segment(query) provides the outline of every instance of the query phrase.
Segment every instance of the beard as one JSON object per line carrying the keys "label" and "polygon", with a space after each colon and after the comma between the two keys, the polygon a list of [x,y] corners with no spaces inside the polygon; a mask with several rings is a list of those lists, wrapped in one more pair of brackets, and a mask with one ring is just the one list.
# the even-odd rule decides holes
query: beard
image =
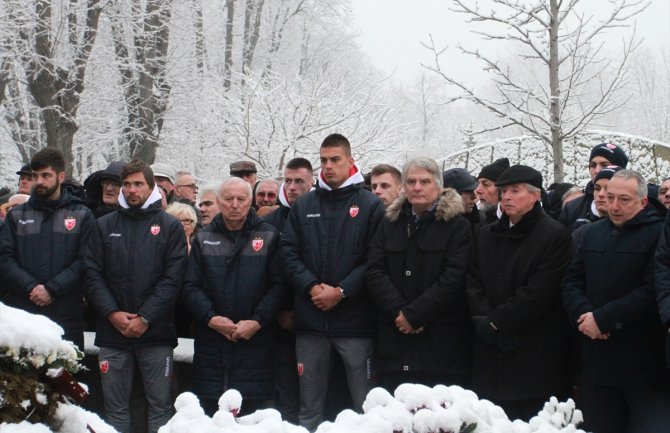
{"label": "beard", "polygon": [[59,188],[60,190],[60,182],[56,179],[56,183],[53,187],[49,188],[36,186],[34,188],[34,194],[39,198],[43,199],[47,199],[53,195]]}

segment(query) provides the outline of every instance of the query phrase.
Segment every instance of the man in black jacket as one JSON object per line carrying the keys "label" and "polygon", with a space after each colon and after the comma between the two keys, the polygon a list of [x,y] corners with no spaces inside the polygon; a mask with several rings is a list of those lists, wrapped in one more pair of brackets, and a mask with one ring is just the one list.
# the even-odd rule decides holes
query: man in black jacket
{"label": "man in black jacket", "polygon": [[481,227],[476,239],[469,269],[467,288],[476,335],[474,353],[473,378],[473,390],[502,407],[510,418],[527,419],[536,414],[549,396],[565,397],[569,388],[567,349],[569,341],[569,330],[560,301],[560,283],[563,272],[569,263],[572,250],[569,232],[544,212],[540,204],[542,177],[540,173],[528,166],[513,165],[498,178],[496,185],[501,188],[501,218],[497,222]]}
{"label": "man in black jacket", "polygon": [[65,339],[73,341],[83,352],[83,296],[84,256],[86,247],[94,222],[94,217],[82,201],[60,185],[65,181],[65,161],[61,152],[52,148],[46,148],[35,154],[31,162],[34,184],[32,194],[28,202],[14,208],[10,211],[0,234],[0,268],[7,291],[6,304],[34,313],[47,316],[63,327],[65,331]]}
{"label": "man in black jacket", "polygon": [[469,387],[472,356],[472,328],[465,290],[466,273],[472,238],[472,229],[463,216],[464,204],[458,192],[451,188],[442,190],[442,174],[436,162],[425,157],[407,161],[402,174],[404,193],[388,207],[370,248],[368,256],[367,285],[379,308],[377,344],[378,366],[385,387],[392,393],[399,384],[407,382],[433,386],[439,383]]}
{"label": "man in black jacket", "polygon": [[282,254],[284,275],[294,292],[296,347],[301,400],[300,417],[301,425],[313,431],[321,421],[330,370],[330,355],[333,347],[340,354],[344,363],[350,392],[356,409],[360,411],[366,395],[371,386],[372,370],[373,337],[376,323],[374,306],[367,292],[364,279],[366,252],[378,223],[383,215],[383,203],[370,192],[363,189],[364,179],[352,156],[349,141],[341,134],[332,134],[323,141],[320,150],[321,168],[316,189],[297,200],[292,207],[282,239]]}
{"label": "man in black jacket", "polygon": [[161,210],[161,196],[155,184],[152,169],[141,161],[135,160],[123,166],[120,209],[97,220],[97,226],[93,231],[86,259],[87,269],[87,297],[98,313],[96,344],[100,349],[99,362],[106,420],[121,433],[130,432],[130,393],[135,365],[139,367],[148,404],[148,432],[154,433],[171,418],[172,406],[170,383],[172,376],[173,348],[178,344],[174,321],[175,302],[179,295],[187,259],[187,246],[181,222]]}
{"label": "man in black jacket", "polygon": [[568,228],[571,233],[580,226],[600,219],[592,211],[592,204],[594,197],[594,180],[597,174],[603,169],[612,165],[621,167],[625,169],[627,166],[628,158],[623,149],[615,144],[609,143],[602,143],[593,147],[590,152],[588,169],[589,167],[590,180],[584,189],[584,195],[567,203],[563,208],[559,216],[558,221]]}
{"label": "man in black jacket", "polygon": [[[293,300],[292,296],[287,296],[278,317],[278,323],[281,329],[277,333],[277,337],[274,342],[275,350],[274,356],[276,364],[277,408],[282,414],[283,419],[295,424],[299,424],[299,386],[296,368],[297,361],[295,353],[295,336],[291,333],[294,321]],[[291,208],[298,198],[309,192],[313,185],[313,169],[311,164],[307,159],[299,157],[288,161],[284,171],[284,181],[279,190],[279,207],[263,218],[268,223],[282,233]]]}
{"label": "man in black jacket", "polygon": [[646,182],[637,172],[623,170],[615,173],[607,185],[608,218],[587,225],[583,230],[582,239],[574,258],[563,279],[563,301],[571,323],[581,333],[580,409],[584,412],[585,429],[589,431],[614,433],[621,432],[666,432],[670,423],[670,392],[663,354],[665,333],[660,321],[654,298],[653,269],[655,247],[661,231],[665,210],[659,202],[656,207],[648,201]]}
{"label": "man in black jacket", "polygon": [[218,410],[218,399],[229,388],[238,389],[244,400],[243,412],[250,412],[268,405],[275,397],[272,350],[272,341],[276,317],[285,296],[278,261],[279,235],[273,227],[259,218],[251,208],[252,200],[251,186],[241,178],[231,177],[221,184],[218,196],[219,213],[212,223],[198,233],[193,243],[184,288],[183,298],[196,324],[193,376],[193,390],[210,416]]}

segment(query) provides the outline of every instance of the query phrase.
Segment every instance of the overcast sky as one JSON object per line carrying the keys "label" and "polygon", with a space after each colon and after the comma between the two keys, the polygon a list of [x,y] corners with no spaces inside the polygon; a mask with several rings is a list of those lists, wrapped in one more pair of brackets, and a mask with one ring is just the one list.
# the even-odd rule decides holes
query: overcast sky
{"label": "overcast sky", "polygon": [[[450,45],[446,59],[450,60],[450,67],[460,69],[456,75],[478,73],[478,67],[472,62],[457,54],[455,47],[458,42],[471,47],[476,45],[480,39],[469,32],[472,27],[465,22],[465,16],[450,11],[451,0],[352,0],[354,16],[361,33],[360,42],[365,52],[369,54],[374,64],[387,74],[395,71],[394,76],[406,83],[412,80],[422,72],[421,63],[432,63],[431,57],[427,50],[420,45],[420,41],[427,41],[430,32],[438,45]],[[661,47],[670,55],[670,0],[652,0],[648,8],[637,17],[637,34],[644,37],[643,45],[655,50]],[[586,0],[581,3],[596,12],[608,3],[604,0]],[[610,31],[609,38],[616,44],[622,40],[619,31]],[[617,49],[614,43],[610,49]]]}

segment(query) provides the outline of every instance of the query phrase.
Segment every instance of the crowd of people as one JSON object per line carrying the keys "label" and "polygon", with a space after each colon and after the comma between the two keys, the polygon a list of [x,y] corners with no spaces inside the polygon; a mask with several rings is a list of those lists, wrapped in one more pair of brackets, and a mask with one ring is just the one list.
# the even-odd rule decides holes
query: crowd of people
{"label": "crowd of people", "polygon": [[545,187],[540,171],[502,158],[482,168],[476,177],[461,167],[442,170],[432,158],[411,158],[400,169],[379,163],[366,175],[354,161],[348,139],[332,133],[319,146],[320,172],[314,173],[311,161],[297,156],[286,164],[281,179],[258,179],[254,162],[238,161],[230,164],[230,177],[217,184],[200,186],[193,175],[164,163],[115,161],[80,184],[66,176],[64,155],[52,148],[41,149],[18,173],[18,193],[5,192],[0,233],[0,302],[50,317],[64,328],[65,337],[83,348],[83,330],[95,327],[106,421],[122,433],[130,432],[130,391],[134,380],[141,381],[148,406],[148,432],[155,433],[172,415],[173,352],[178,336],[194,338],[192,389],[209,415],[217,411],[218,399],[226,389],[238,389],[244,398],[243,412],[275,406],[285,419],[314,431],[323,420],[328,388],[340,364],[353,409],[359,411],[370,388],[380,385],[392,392],[401,383],[461,385],[501,406],[511,418],[530,419],[550,396],[574,397],[584,414],[586,430],[598,433],[667,431],[670,421],[670,387],[666,358],[670,359],[670,250],[670,179],[654,186],[629,168],[625,150],[611,142],[596,145],[585,163],[591,179],[585,187],[562,183]]}

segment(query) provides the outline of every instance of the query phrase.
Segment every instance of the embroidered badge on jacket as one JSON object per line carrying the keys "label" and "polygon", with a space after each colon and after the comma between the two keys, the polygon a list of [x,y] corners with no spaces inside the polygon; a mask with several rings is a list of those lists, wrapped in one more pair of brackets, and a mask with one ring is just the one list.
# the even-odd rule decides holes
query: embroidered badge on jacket
{"label": "embroidered badge on jacket", "polygon": [[68,217],[64,219],[64,225],[67,230],[70,231],[76,226],[76,218],[72,217]]}

